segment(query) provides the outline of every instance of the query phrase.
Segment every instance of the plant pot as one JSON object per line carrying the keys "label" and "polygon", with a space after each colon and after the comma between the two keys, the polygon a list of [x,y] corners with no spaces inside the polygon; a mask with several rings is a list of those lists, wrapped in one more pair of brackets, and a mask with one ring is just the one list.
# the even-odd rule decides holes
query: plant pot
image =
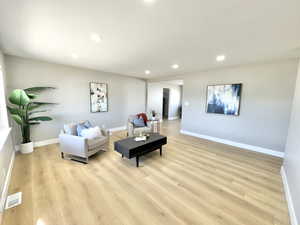
{"label": "plant pot", "polygon": [[26,154],[34,152],[33,151],[33,142],[28,142],[30,143],[21,144],[20,146],[20,150],[22,154]]}

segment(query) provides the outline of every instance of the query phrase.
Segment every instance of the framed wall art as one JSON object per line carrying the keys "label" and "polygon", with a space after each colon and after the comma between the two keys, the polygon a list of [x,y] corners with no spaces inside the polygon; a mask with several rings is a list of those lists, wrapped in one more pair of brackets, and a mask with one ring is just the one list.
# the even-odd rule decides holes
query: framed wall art
{"label": "framed wall art", "polygon": [[227,84],[223,85],[208,85],[207,90],[207,95],[206,112],[208,113],[212,113],[238,116],[240,112],[240,104],[241,96],[242,84]]}
{"label": "framed wall art", "polygon": [[101,112],[108,112],[108,85],[105,83],[99,83],[91,82],[90,85],[90,110],[92,113]]}

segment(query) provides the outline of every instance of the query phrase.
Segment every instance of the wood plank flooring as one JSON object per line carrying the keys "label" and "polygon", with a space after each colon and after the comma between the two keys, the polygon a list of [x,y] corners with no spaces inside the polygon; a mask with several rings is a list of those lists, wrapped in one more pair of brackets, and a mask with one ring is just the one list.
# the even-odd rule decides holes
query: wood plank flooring
{"label": "wood plank flooring", "polygon": [[23,191],[23,204],[4,213],[3,225],[177,225],[289,225],[289,218],[280,173],[281,159],[220,144],[179,134],[179,121],[171,121],[163,123],[162,133],[168,136],[168,144],[163,149],[163,156],[159,157],[159,151],[153,152],[141,158],[140,168],[135,168],[135,160],[122,159],[118,153],[113,151],[113,142],[125,137],[125,132],[114,133],[110,140],[110,151],[101,153],[92,158],[88,165],[61,159],[59,152],[59,145],[53,145],[37,148],[32,155],[17,155],[9,192],[13,193],[19,191]]}

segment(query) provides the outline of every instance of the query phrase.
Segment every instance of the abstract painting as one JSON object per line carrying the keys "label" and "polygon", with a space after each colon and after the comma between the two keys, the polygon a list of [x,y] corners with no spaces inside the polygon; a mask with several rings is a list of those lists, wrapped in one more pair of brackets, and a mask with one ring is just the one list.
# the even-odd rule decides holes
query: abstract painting
{"label": "abstract painting", "polygon": [[103,83],[97,83],[91,82],[90,85],[90,109],[92,113],[99,112],[107,112],[108,110],[108,91],[107,84]]}
{"label": "abstract painting", "polygon": [[207,90],[207,108],[206,106],[207,113],[213,113],[238,116],[239,114],[240,108],[241,92],[242,84],[230,84],[226,85],[208,85]]}

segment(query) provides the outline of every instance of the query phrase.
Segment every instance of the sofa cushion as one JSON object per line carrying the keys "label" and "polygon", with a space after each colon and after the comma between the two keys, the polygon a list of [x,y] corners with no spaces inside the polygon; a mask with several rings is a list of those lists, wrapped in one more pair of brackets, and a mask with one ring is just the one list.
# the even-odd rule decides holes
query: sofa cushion
{"label": "sofa cushion", "polygon": [[75,123],[71,123],[69,124],[65,124],[64,127],[64,131],[66,134],[73,135],[77,136],[77,124]]}
{"label": "sofa cushion", "polygon": [[81,132],[81,136],[86,138],[89,139],[93,139],[98,137],[103,136],[99,127],[97,125],[96,127],[92,127],[87,129],[83,129]]}
{"label": "sofa cushion", "polygon": [[107,137],[101,136],[93,139],[89,139],[87,140],[88,148],[89,150],[94,149],[101,146],[107,142]]}
{"label": "sofa cushion", "polygon": [[135,128],[133,131],[133,135],[140,135],[141,133],[145,134],[146,133],[151,133],[151,128],[147,127],[137,127],[139,128]]}

